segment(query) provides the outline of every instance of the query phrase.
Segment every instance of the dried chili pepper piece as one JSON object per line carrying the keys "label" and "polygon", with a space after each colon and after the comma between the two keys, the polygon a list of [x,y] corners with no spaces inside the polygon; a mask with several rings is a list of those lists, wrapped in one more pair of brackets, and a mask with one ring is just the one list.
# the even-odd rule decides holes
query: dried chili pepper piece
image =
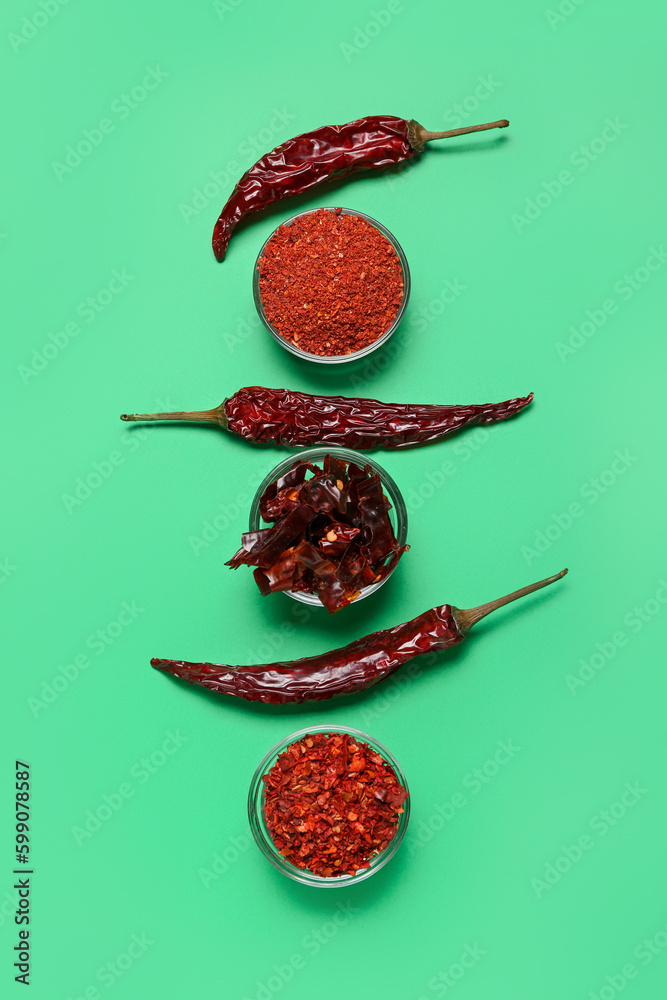
{"label": "dried chili pepper piece", "polygon": [[121,419],[128,421],[179,421],[213,423],[254,443],[272,443],[289,447],[321,444],[342,446],[364,451],[380,448],[401,449],[438,441],[466,427],[491,424],[514,416],[531,403],[533,394],[496,403],[465,405],[413,404],[384,403],[374,399],[314,395],[288,390],[253,386],[240,389],[219,406],[208,411],[183,411],[155,414],[122,414]]}
{"label": "dried chili pepper piece", "polygon": [[363,526],[364,540],[361,548],[369,564],[374,564],[385,554],[393,549],[391,537],[387,534],[387,529],[391,527],[387,514],[389,505],[387,499],[384,495],[378,478],[372,477],[357,486],[358,505]]}
{"label": "dried chili pepper piece", "polygon": [[[234,569],[243,564],[256,566],[265,569],[273,565],[292,542],[299,537],[316,512],[313,508],[305,504],[299,504],[271,528],[255,532],[246,533],[242,536],[243,546],[227,563]],[[256,534],[258,539],[252,545],[251,540]]]}
{"label": "dried chili pepper piece", "polygon": [[294,505],[291,500],[294,488],[304,482],[308,470],[313,471],[313,466],[311,462],[298,461],[289,470],[268,487],[262,498],[263,507],[260,507],[260,513],[265,521],[275,520],[273,516],[266,516],[274,509],[279,511],[278,516],[287,510],[292,509]]}
{"label": "dried chili pepper piece", "polygon": [[299,492],[300,501],[311,506],[316,510],[322,513],[330,513],[335,511],[344,515],[348,506],[348,497],[343,485],[339,486],[338,482],[343,483],[348,479],[329,479],[324,470],[321,476],[317,476],[305,483]]}
{"label": "dried chili pepper piece", "polygon": [[254,572],[254,578],[262,595],[266,596],[271,592],[287,591],[292,589],[293,580],[296,567],[294,548],[288,548],[270,567],[258,568]]}
{"label": "dried chili pepper piece", "polygon": [[354,171],[384,168],[404,162],[422,151],[426,142],[490,129],[507,127],[510,123],[505,120],[441,132],[429,132],[416,122],[392,116],[369,116],[338,126],[324,126],[286,141],[262,157],[243,175],[234,188],[215,225],[212,242],[215,255],[219,261],[223,261],[233,230],[243,218],[270,205],[277,200],[301,193],[324,181],[343,178]]}
{"label": "dried chili pepper piece", "polygon": [[[363,587],[386,578],[408,547],[399,545],[389,517],[390,504],[383,491],[379,475],[369,464],[362,469],[354,462],[347,464],[327,454],[321,468],[312,463],[295,462],[294,467],[298,472],[296,485],[287,473],[278,481],[292,484],[277,493],[275,483],[269,484],[260,499],[259,508],[265,518],[274,522],[271,528],[243,534],[241,548],[227,563],[233,570],[244,564],[257,567],[254,578],[263,596],[275,591],[315,592],[330,613],[340,610],[358,597]],[[291,570],[293,586],[288,585]]]}
{"label": "dried chili pepper piece", "polygon": [[324,459],[323,464],[323,468],[326,473],[330,474],[332,478],[336,480],[344,478],[346,471],[349,476],[349,464],[346,463],[332,454],[327,454]]}
{"label": "dried chili pepper piece", "polygon": [[393,767],[367,744],[355,741],[349,733],[313,733],[287,748],[264,777],[263,813],[267,829],[278,852],[296,867],[322,877],[352,875],[370,866],[371,859],[386,849],[395,836],[408,794],[400,782]]}
{"label": "dried chili pepper piece", "polygon": [[212,691],[269,704],[299,703],[310,700],[320,700],[361,691],[379,682],[393,673],[404,663],[419,655],[448,648],[461,642],[475,623],[497,609],[559,580],[567,573],[566,569],[557,574],[516,591],[504,597],[472,609],[459,609],[449,605],[438,606],[406,623],[368,635],[345,646],[327,653],[295,660],[248,666],[237,666],[169,660],[155,658],[151,660],[152,666]]}
{"label": "dried chili pepper piece", "polygon": [[298,488],[293,487],[288,488],[275,493],[275,496],[271,497],[266,493],[262,496],[260,506],[260,514],[263,519],[268,522],[274,522],[296,508],[300,504]]}
{"label": "dried chili pepper piece", "polygon": [[330,560],[322,556],[318,549],[307,540],[302,540],[294,550],[294,556],[295,562],[307,570],[320,599],[329,612],[333,613],[350,603],[358,596],[358,592],[347,586],[345,581],[338,578],[337,566]]}
{"label": "dried chili pepper piece", "polygon": [[357,527],[346,525],[338,521],[333,520],[328,523],[326,528],[326,532],[318,541],[318,546],[325,555],[330,555],[334,556],[343,554],[352,540],[358,535],[361,529]]}

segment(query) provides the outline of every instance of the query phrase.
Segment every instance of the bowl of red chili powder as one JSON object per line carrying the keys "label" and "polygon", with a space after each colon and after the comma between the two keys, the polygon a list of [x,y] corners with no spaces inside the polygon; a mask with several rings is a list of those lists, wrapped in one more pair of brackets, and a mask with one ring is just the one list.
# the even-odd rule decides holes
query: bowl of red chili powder
{"label": "bowl of red chili powder", "polygon": [[253,275],[253,294],[260,318],[274,338],[292,354],[313,361],[330,364],[358,360],[383,345],[397,328],[407,305],[410,287],[409,267],[400,244],[385,227],[365,214],[348,209],[327,207],[301,213],[289,219],[275,230],[260,249]]}
{"label": "bowl of red chili powder", "polygon": [[410,809],[407,781],[397,761],[382,744],[367,734],[352,728],[315,727],[293,733],[270,750],[261,762],[252,779],[248,802],[249,821],[253,835],[261,851],[275,867],[289,877],[305,884],[323,887],[346,885],[368,878],[382,867],[395,855],[406,832]]}

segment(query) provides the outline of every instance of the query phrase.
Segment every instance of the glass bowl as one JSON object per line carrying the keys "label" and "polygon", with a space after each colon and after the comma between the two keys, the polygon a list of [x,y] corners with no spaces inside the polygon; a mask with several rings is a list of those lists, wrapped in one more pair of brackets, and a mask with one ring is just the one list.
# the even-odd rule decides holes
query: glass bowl
{"label": "glass bowl", "polygon": [[[264,479],[258,488],[251,505],[249,520],[249,531],[255,531],[268,525],[261,520],[259,509],[261,497],[269,485],[285,473],[295,462],[309,460],[314,463],[321,463],[327,454],[347,462],[354,462],[362,467],[367,464],[378,474],[384,491],[392,506],[388,513],[399,546],[406,544],[407,532],[407,509],[401,493],[393,478],[376,462],[366,455],[352,450],[338,447],[317,446],[312,448],[299,449],[274,468]],[[281,591],[291,598],[314,607],[325,608],[316,594],[288,591]],[[362,588],[352,605],[378,590],[391,576],[398,566],[394,566],[393,570],[382,580]]]}
{"label": "glass bowl", "polygon": [[[253,296],[260,319],[277,342],[285,349],[294,355],[307,360],[325,364],[335,364],[355,361],[368,355],[386,343],[398,326],[406,309],[410,292],[410,273],[406,257],[401,246],[392,233],[376,220],[361,212],[341,207],[341,213],[360,217],[372,225],[384,235],[394,248],[400,263],[403,282],[403,297],[395,318],[391,325],[383,335],[359,351],[348,354],[327,356],[314,354],[301,350],[291,342],[282,337],[278,331],[271,325],[265,314],[259,288],[259,264],[267,244],[276,231],[271,234],[260,249],[253,271]],[[298,218],[323,209],[316,209],[300,213],[286,220],[282,225],[289,225]],[[337,206],[323,206],[326,210],[334,211]]]}
{"label": "glass bowl", "polygon": [[[405,835],[410,813],[410,793],[405,776],[397,761],[387,749],[374,738],[357,729],[341,726],[317,726],[303,729],[288,736],[269,751],[258,766],[252,779],[248,799],[248,814],[251,831],[260,850],[276,868],[288,877],[304,884],[325,888],[346,887],[369,877],[381,869],[395,855]],[[325,877],[297,868],[279,853],[274,845],[264,821],[264,783],[261,778],[270,771],[280,754],[304,736],[319,733],[329,734],[348,733],[357,740],[367,744],[388,762],[394,770],[399,782],[408,793],[394,838],[384,850],[370,859],[370,867],[359,871],[353,875]]]}

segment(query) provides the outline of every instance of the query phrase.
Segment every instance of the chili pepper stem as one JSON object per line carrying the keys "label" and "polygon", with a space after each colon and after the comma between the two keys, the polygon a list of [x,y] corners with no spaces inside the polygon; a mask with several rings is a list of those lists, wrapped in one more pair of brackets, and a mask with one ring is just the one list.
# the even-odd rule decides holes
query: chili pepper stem
{"label": "chili pepper stem", "polygon": [[452,613],[461,631],[465,634],[480,620],[500,607],[510,603],[551,584],[563,577],[569,571],[565,569],[559,573],[550,577],[522,588],[505,596],[472,609],[462,609],[452,608]]}
{"label": "chili pepper stem", "polygon": [[212,423],[227,430],[228,420],[224,408],[225,400],[219,407],[204,411],[182,411],[148,414],[121,414],[120,419],[124,421],[143,421],[147,422],[166,421],[178,421]]}
{"label": "chili pepper stem", "polygon": [[408,140],[411,146],[418,151],[422,150],[425,143],[430,141],[454,137],[475,132],[498,128],[504,128],[509,126],[509,121],[504,119],[503,120],[439,132],[432,132],[427,130],[417,122],[413,120],[408,123]]}

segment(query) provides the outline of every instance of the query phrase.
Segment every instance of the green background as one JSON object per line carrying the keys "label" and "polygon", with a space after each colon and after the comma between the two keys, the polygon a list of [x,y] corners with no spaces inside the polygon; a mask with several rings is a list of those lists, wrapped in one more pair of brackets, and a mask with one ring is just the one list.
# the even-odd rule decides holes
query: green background
{"label": "green background", "polygon": [[[664,5],[555,1],[476,5],[419,0],[335,3],[58,4],[21,0],[2,13],[4,175],[0,252],[8,285],[1,395],[5,413],[1,597],[4,621],[3,834],[1,926],[3,990],[22,991],[13,981],[13,760],[28,759],[32,767],[33,996],[38,998],[273,997],[489,998],[656,998],[667,980],[667,911],[664,900],[664,641],[667,622],[664,511],[664,198]],[[403,401],[482,402],[535,392],[535,404],[514,421],[417,451],[377,453],[408,501],[410,551],[382,591],[331,619],[321,610],[306,617],[288,597],[260,598],[249,573],[228,571],[256,484],[286,452],[256,449],[206,427],[130,428],[117,420],[120,412],[207,407],[252,383]],[[322,723],[357,726],[387,744],[409,777],[413,811],[406,839],[392,863],[358,887],[321,892],[293,883],[272,869],[249,839],[245,798],[254,768],[270,746],[296,729]],[[290,357],[258,324],[251,297],[252,262],[271,229],[298,210],[332,203],[363,211],[383,222],[401,241],[412,270],[412,298],[391,349],[355,366],[313,366]],[[565,567],[566,580],[481,624],[463,647],[405,680],[348,700],[289,710],[216,699],[151,671],[152,655],[242,663],[323,651],[447,601],[468,608]],[[403,173],[361,177],[278,207],[237,232],[221,266],[210,251],[211,228],[236,179],[261,153],[298,132],[375,113],[414,117],[431,130],[509,117],[509,130],[439,144]],[[100,140],[78,164],[67,149],[85,140],[84,129]],[[84,823],[99,809],[105,820],[87,837]]]}

